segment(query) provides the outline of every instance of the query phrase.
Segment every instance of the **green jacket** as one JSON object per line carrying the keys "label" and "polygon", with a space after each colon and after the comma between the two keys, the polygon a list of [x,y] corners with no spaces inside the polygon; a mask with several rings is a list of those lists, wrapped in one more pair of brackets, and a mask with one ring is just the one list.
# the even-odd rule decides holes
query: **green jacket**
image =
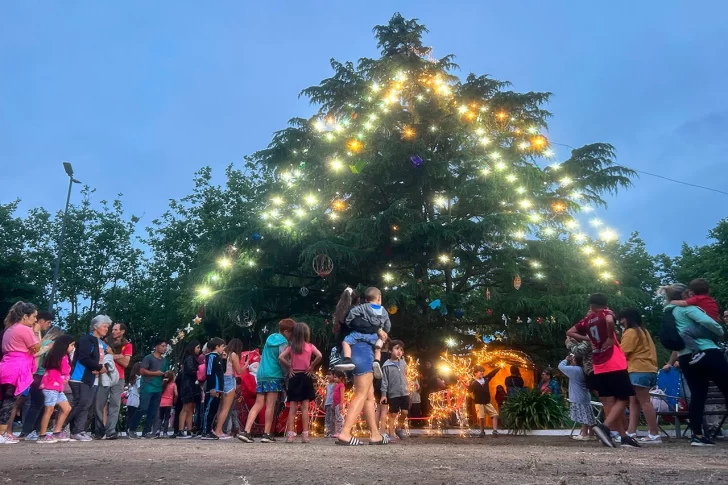
{"label": "green jacket", "polygon": [[[680,307],[669,304],[665,306],[665,310],[673,309],[673,315],[675,319],[677,331],[682,334],[693,324],[699,324],[715,334],[719,337],[723,336],[723,330],[720,325],[711,318],[704,312],[696,306]],[[695,339],[701,351],[712,349],[719,349],[718,345],[708,339]],[[678,356],[686,355],[692,352],[686,348],[678,352]]]}

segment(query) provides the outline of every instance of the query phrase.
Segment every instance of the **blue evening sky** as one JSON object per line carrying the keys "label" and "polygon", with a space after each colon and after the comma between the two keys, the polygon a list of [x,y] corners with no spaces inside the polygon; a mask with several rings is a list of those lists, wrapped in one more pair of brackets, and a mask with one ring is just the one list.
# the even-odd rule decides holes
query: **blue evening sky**
{"label": "blue evening sky", "polygon": [[[366,1],[224,1],[183,1],[67,2],[0,2],[0,202],[23,198],[22,210],[41,205],[54,212],[63,207],[67,180],[60,162],[71,160],[78,178],[98,189],[97,199],[123,194],[124,205],[147,225],[164,211],[170,198],[179,198],[191,192],[193,171],[210,164],[221,182],[224,167],[267,145],[272,134],[294,116],[310,116],[312,109],[297,93],[329,75],[328,59],[350,60],[377,55],[371,27],[385,23],[395,11],[421,20],[432,32],[424,39],[438,57],[455,52],[463,76],[473,72],[512,81],[517,91],[553,91],[551,140],[575,146],[602,140],[616,146],[620,164],[728,191],[728,105],[727,86],[728,3],[720,1],[686,2],[677,0],[633,2],[529,1]],[[599,214],[624,237],[639,229],[651,252],[677,253],[682,242],[704,243],[707,232],[727,213],[728,197],[642,175],[633,188],[610,199],[609,211]]]}

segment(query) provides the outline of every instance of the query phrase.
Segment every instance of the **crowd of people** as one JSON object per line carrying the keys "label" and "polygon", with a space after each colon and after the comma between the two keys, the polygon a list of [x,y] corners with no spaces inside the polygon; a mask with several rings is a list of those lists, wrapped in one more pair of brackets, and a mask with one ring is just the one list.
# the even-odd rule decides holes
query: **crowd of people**
{"label": "crowd of people", "polygon": [[[5,318],[0,367],[0,444],[14,444],[21,440],[48,443],[117,439],[122,405],[126,403],[125,434],[130,439],[168,437],[171,422],[175,439],[227,440],[235,436],[244,443],[254,443],[253,426],[262,419],[261,443],[275,442],[274,420],[283,392],[289,405],[284,437],[286,444],[297,441],[296,413],[301,412],[300,441],[310,442],[311,410],[317,394],[314,374],[324,356],[310,341],[310,328],[304,323],[285,318],[265,341],[262,351],[245,351],[242,341],[212,338],[203,344],[196,340],[189,341],[179,362],[169,363],[166,340],[158,340],[150,354],[131,366],[132,345],[126,338],[127,327],[102,314],[92,319],[88,333],[75,339],[53,325],[53,313],[39,312],[31,303],[17,302]],[[406,420],[427,415],[428,394],[447,387],[428,360],[412,380],[404,357],[405,343],[390,337],[391,323],[379,289],[371,287],[362,295],[348,287],[341,296],[334,314],[336,345],[325,385],[325,435],[343,447],[367,444],[351,433],[363,412],[371,445],[383,445],[406,438]],[[570,353],[557,367],[569,380],[568,395],[571,419],[582,426],[576,440],[598,439],[606,446],[638,447],[662,442],[649,392],[655,386],[658,369],[655,344],[637,309],[626,309],[616,314],[609,309],[606,295],[591,295],[587,316],[567,331],[566,346]],[[694,280],[689,287],[677,284],[663,289],[668,302],[665,309],[685,347],[675,351],[663,370],[680,366],[692,394],[689,411],[693,446],[710,446],[714,444],[703,431],[703,411],[710,381],[728,397],[728,365],[718,342],[723,333],[716,305],[704,280]],[[498,436],[499,407],[526,387],[517,367],[513,367],[503,386],[497,386],[494,407],[489,386],[500,368],[487,373],[484,367],[476,366],[468,390],[475,408],[481,436],[485,436],[486,417],[492,419],[492,436]],[[561,400],[561,389],[552,369],[544,369],[538,387],[542,393]],[[245,422],[240,422],[234,408],[237,392],[246,381],[251,394]],[[592,392],[602,403],[605,419],[599,425],[592,410]],[[647,422],[648,434],[637,439],[637,428],[642,414]],[[16,436],[11,428],[17,414],[22,416],[22,432]],[[353,381],[351,400],[346,399],[346,382]],[[621,342],[616,336],[621,326]]]}

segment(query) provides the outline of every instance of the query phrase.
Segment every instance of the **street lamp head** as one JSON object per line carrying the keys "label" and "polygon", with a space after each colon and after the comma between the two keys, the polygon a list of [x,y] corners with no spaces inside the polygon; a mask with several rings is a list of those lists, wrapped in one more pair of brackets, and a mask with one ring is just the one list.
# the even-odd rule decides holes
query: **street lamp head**
{"label": "street lamp head", "polygon": [[81,181],[78,180],[72,177],[71,176],[71,180],[73,183],[80,184],[81,184]]}
{"label": "street lamp head", "polygon": [[71,163],[67,162],[63,162],[64,169],[66,173],[67,173],[69,177],[73,177],[73,171]]}

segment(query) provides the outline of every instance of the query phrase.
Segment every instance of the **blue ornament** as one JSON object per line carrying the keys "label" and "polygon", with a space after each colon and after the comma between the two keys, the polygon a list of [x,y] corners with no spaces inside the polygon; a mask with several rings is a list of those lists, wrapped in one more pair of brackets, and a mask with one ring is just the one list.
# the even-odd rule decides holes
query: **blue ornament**
{"label": "blue ornament", "polygon": [[454,313],[456,318],[462,318],[464,315],[464,311],[461,309],[456,309]]}
{"label": "blue ornament", "polygon": [[261,234],[257,232],[254,232],[252,235],[252,239],[256,241],[260,241],[262,238]]}
{"label": "blue ornament", "polygon": [[483,335],[482,339],[485,344],[487,344],[493,341],[493,336],[491,335]]}
{"label": "blue ornament", "polygon": [[441,303],[439,299],[435,299],[437,300],[432,301],[429,305],[432,310],[434,310],[440,307],[441,305]]}
{"label": "blue ornament", "polygon": [[410,160],[413,166],[418,168],[423,166],[424,162],[422,158],[419,155],[415,154],[410,157]]}

